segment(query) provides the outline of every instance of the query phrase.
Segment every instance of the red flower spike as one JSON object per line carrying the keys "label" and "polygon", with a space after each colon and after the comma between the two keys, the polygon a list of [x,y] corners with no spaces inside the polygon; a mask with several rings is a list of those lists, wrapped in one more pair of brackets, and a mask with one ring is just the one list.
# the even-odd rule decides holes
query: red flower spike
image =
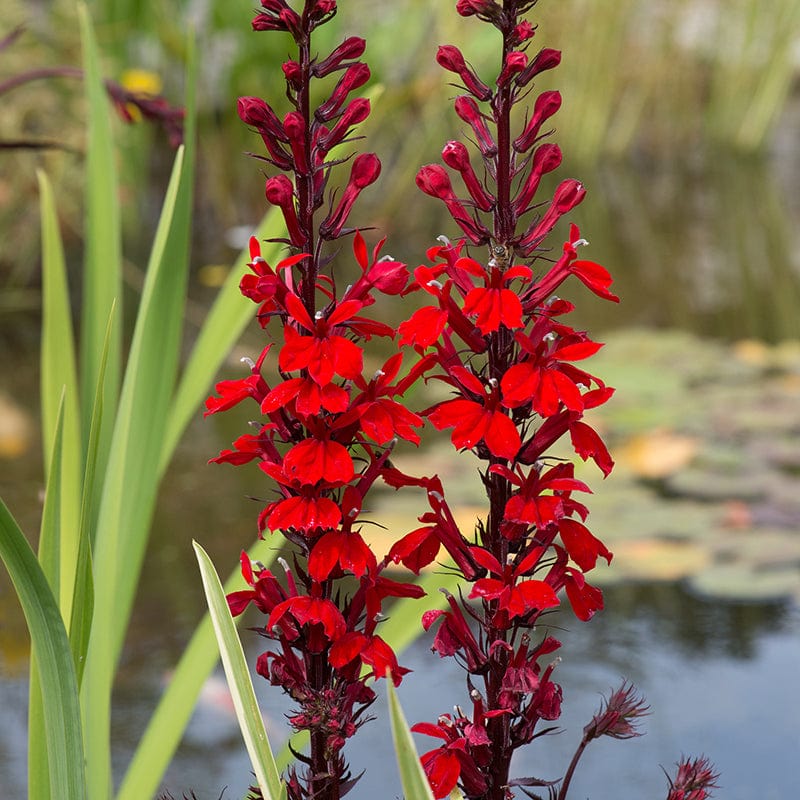
{"label": "red flower spike", "polygon": [[439,46],[436,57],[437,63],[445,69],[458,74],[467,90],[481,101],[486,101],[491,98],[492,92],[489,86],[482,82],[474,71],[467,65],[461,52],[457,47],[450,45]]}

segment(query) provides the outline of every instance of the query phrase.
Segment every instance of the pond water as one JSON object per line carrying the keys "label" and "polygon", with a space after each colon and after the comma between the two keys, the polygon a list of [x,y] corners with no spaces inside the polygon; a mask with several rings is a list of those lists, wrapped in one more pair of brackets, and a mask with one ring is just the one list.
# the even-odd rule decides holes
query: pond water
{"label": "pond water", "polygon": [[[771,161],[725,167],[715,163],[658,171],[603,170],[586,180],[591,192],[577,219],[592,244],[591,257],[612,268],[623,303],[614,308],[581,294],[578,322],[609,341],[609,368],[618,388],[619,404],[604,421],[619,463],[619,472],[603,485],[594,474],[596,517],[618,558],[620,583],[605,575],[607,610],[588,625],[565,621],[563,661],[558,670],[564,689],[563,734],[540,740],[516,767],[517,774],[549,778],[562,773],[582,728],[608,690],[624,676],[635,682],[652,706],[645,737],[627,742],[599,741],[585,755],[571,797],[622,800],[665,796],[667,772],[682,754],[707,754],[722,773],[718,796],[727,800],[784,799],[797,796],[800,692],[795,675],[800,659],[800,504],[796,481],[800,462],[800,357],[793,341],[800,340],[800,266],[795,241],[800,224],[800,173],[795,162]],[[206,466],[205,461],[240,433],[242,421],[233,416],[193,423],[164,485],[144,576],[117,685],[114,724],[116,772],[122,770],[204,605],[188,542],[199,538],[223,572],[252,537],[256,506],[243,498],[259,494],[258,475]],[[0,395],[19,420],[20,447],[0,457],[0,493],[29,533],[37,529],[41,468],[36,423],[37,322],[13,316],[0,320]],[[209,685],[164,785],[176,796],[194,789],[199,799],[242,796],[250,770],[218,675]],[[25,797],[26,636],[21,615],[4,572],[0,577],[0,798]],[[402,659],[414,671],[402,686],[401,699],[410,720],[432,719],[463,700],[463,677],[456,667],[433,656],[421,638]],[[352,797],[400,797],[381,698],[374,721],[349,751],[354,771],[368,769]],[[258,688],[275,741],[280,742],[285,706],[279,694],[258,682]],[[397,222],[393,255],[414,262],[407,231],[419,223],[412,203]],[[671,454],[670,470],[653,476],[641,448],[653,433],[659,461]],[[461,506],[469,509],[474,476],[453,475]],[[423,455],[426,465],[447,468],[434,451]],[[401,513],[412,520],[417,512],[410,502]],[[750,339],[749,348],[728,345]]]}

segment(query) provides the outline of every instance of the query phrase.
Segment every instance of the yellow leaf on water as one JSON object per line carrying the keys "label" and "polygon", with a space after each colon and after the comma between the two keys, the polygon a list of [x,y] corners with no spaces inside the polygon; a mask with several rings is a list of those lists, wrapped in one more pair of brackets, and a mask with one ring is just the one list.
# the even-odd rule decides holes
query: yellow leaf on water
{"label": "yellow leaf on water", "polygon": [[615,451],[618,461],[639,476],[647,478],[664,478],[677,472],[689,464],[697,453],[699,444],[696,438],[661,429],[657,429],[633,437]]}

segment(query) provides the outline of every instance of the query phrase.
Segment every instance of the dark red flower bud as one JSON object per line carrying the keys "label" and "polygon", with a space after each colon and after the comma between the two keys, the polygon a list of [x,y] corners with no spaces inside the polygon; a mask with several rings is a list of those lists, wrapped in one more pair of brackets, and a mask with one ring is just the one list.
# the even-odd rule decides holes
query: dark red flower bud
{"label": "dark red flower bud", "polygon": [[461,96],[456,99],[454,106],[457,115],[464,121],[470,125],[477,138],[479,147],[484,157],[493,157],[497,152],[497,146],[490,133],[485,121],[473,99],[467,96]]}
{"label": "dark red flower bud", "polygon": [[278,15],[283,9],[287,8],[287,3],[283,0],[261,0],[261,6],[271,13]]}
{"label": "dark red flower bud", "polygon": [[549,48],[543,48],[537,55],[519,75],[516,80],[517,85],[521,87],[526,85],[537,75],[543,72],[556,67],[560,64],[561,58],[561,51]]}
{"label": "dark red flower bud", "polygon": [[298,43],[303,36],[302,24],[303,25],[301,17],[293,10],[289,7],[282,9],[279,13],[279,18],[284,25],[284,29],[290,32]]}
{"label": "dark red flower bud", "polygon": [[561,94],[557,91],[547,91],[539,95],[536,100],[533,113],[523,133],[514,140],[513,147],[519,152],[526,152],[535,142],[539,134],[540,129],[543,123],[559,110],[561,103]]}
{"label": "dark red flower bud", "polygon": [[357,156],[353,161],[349,180],[341,199],[336,209],[330,213],[320,226],[320,234],[323,239],[334,239],[338,237],[360,192],[365,188],[376,181],[380,174],[382,164],[374,153],[365,153]]}
{"label": "dark red flower bud", "polygon": [[505,62],[497,81],[498,87],[502,87],[515,75],[523,71],[527,65],[528,61],[527,55],[520,51],[510,51],[506,57]]}
{"label": "dark red flower bud", "polygon": [[532,38],[535,34],[535,29],[526,19],[515,27],[512,42],[514,47]]}
{"label": "dark red flower bud", "polygon": [[298,62],[290,60],[286,62],[281,66],[286,79],[293,90],[299,90],[302,85],[302,70],[300,65]]}
{"label": "dark red flower bud", "polygon": [[476,15],[480,18],[489,21],[494,21],[499,20],[502,10],[493,0],[458,0],[456,6],[457,13],[465,17]]}
{"label": "dark red flower bud", "polygon": [[268,135],[281,141],[289,141],[278,118],[271,108],[264,100],[254,97],[240,97],[237,102],[237,111],[240,119],[247,124],[257,128],[262,135]]}
{"label": "dark red flower bud", "polygon": [[561,216],[571,210],[583,200],[586,192],[585,187],[578,181],[574,179],[568,179],[559,184],[555,192],[552,202],[543,216],[538,222],[534,222],[529,230],[519,243],[519,248],[528,256],[543,240],[547,236]]}
{"label": "dark red flower bud", "polygon": [[300,112],[294,111],[289,113],[284,117],[283,127],[291,147],[295,165],[295,169],[302,174],[306,173],[307,169],[306,138],[305,120]]}
{"label": "dark red flower bud", "polygon": [[316,77],[324,77],[342,66],[342,62],[351,59],[356,59],[361,57],[365,50],[366,44],[365,39],[353,36],[348,38],[325,59],[312,66],[312,71]]}
{"label": "dark red flower bud", "polygon": [[446,164],[460,173],[465,185],[476,204],[482,211],[488,211],[494,206],[494,199],[484,188],[479,181],[471,165],[467,148],[459,141],[448,141],[442,152],[442,158]]}
{"label": "dark red flower bud", "polygon": [[267,179],[265,189],[265,195],[268,202],[282,210],[291,242],[295,247],[300,247],[304,241],[300,228],[294,202],[294,189],[292,183],[288,177],[283,174]]}
{"label": "dark red flower bud", "polygon": [[319,139],[319,146],[327,152],[342,141],[346,136],[350,128],[366,119],[369,115],[370,111],[370,101],[365,98],[356,98],[347,107],[342,115],[328,135]]}
{"label": "dark red flower bud", "polygon": [[329,99],[316,110],[315,115],[318,120],[324,122],[329,120],[336,116],[350,93],[365,84],[369,80],[371,73],[366,63],[356,62],[348,66],[334,89]]}
{"label": "dark red flower bud", "polygon": [[531,170],[525,183],[519,193],[514,203],[515,212],[519,217],[526,212],[538,188],[542,175],[554,171],[562,162],[562,153],[558,145],[551,142],[538,147],[534,154],[531,165]]}
{"label": "dark red flower bud", "polygon": [[336,0],[317,0],[310,11],[310,18],[315,21],[318,21],[329,15],[336,13],[337,7]]}
{"label": "dark red flower bud", "polygon": [[438,64],[444,68],[459,75],[467,90],[480,100],[485,101],[491,97],[492,93],[491,89],[479,79],[476,73],[467,65],[461,52],[457,47],[450,45],[444,45],[439,47],[436,58]]}
{"label": "dark red flower bud", "polygon": [[237,108],[239,116],[245,123],[253,126],[258,130],[274,164],[282,170],[288,170],[292,168],[292,162],[289,155],[279,143],[289,141],[282,125],[273,111],[263,100],[253,97],[243,97],[238,99]]}
{"label": "dark red flower bud", "polygon": [[466,210],[453,191],[448,174],[444,168],[437,164],[430,164],[422,167],[417,174],[416,179],[417,186],[428,195],[443,200],[455,222],[461,227],[473,244],[481,244],[489,240],[489,232],[482,225],[470,217]]}

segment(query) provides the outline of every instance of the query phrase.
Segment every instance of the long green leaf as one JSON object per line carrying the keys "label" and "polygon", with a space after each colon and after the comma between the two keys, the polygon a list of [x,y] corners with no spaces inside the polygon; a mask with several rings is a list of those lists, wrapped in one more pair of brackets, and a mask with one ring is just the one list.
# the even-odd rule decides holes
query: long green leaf
{"label": "long green leaf", "polygon": [[211,560],[200,545],[193,542],[199,565],[205,593],[219,648],[221,657],[240,727],[259,787],[266,800],[279,800],[287,795],[282,785],[258,705],[247,665],[237,631],[229,610],[225,595]]}
{"label": "long green leaf", "polygon": [[44,452],[46,461],[53,452],[57,416],[63,391],[63,444],[61,460],[60,496],[59,577],[53,585],[65,620],[70,618],[75,565],[77,556],[82,464],[82,451],[77,371],[63,246],[51,184],[43,172],[37,171],[39,181],[42,246],[42,328],[40,393]]}
{"label": "long green leaf", "polygon": [[[86,169],[86,224],[81,326],[81,362],[82,436],[88,436],[91,411],[90,400],[97,384],[106,325],[113,303],[122,301],[122,259],[119,193],[109,105],[105,90],[95,35],[86,5],[80,2],[78,8],[83,52],[84,82],[88,106],[88,127]],[[122,357],[122,315],[118,313],[112,335],[105,377],[104,394],[109,407],[115,407],[119,391]],[[100,470],[102,473],[110,445],[113,420],[109,415],[105,421],[99,440]]]}
{"label": "long green leaf", "polygon": [[95,603],[82,697],[85,716],[91,799],[101,800],[108,795],[110,784],[110,696],[113,679],[135,592],[157,489],[156,468],[176,365],[185,286],[186,262],[165,257],[181,183],[183,149],[177,154],[151,256],[115,424],[112,446],[106,468],[97,526],[95,562],[104,566],[95,574]]}
{"label": "long green leaf", "polygon": [[6,566],[20,601],[27,622],[38,664],[47,746],[50,785],[58,788],[58,800],[85,800],[86,796],[81,720],[77,686],[67,635],[58,607],[44,574],[24,535],[2,500],[0,500],[0,555]]}
{"label": "long green leaf", "polygon": [[[59,596],[60,564],[61,491],[62,478],[65,388],[62,388],[56,413],[43,510],[39,536],[38,559],[54,597]],[[50,799],[50,790],[44,708],[39,676],[39,669],[35,650],[31,651],[30,663],[28,729],[28,800]]]}
{"label": "long green leaf", "polygon": [[108,322],[93,405],[85,463],[79,530],[80,538],[75,571],[72,611],[69,633],[78,684],[81,687],[90,637],[94,605],[94,588],[92,562],[92,545],[91,522],[95,517],[94,502],[97,496],[96,481],[99,437],[104,413],[104,378],[116,304],[112,304]]}
{"label": "long green leaf", "polygon": [[[221,365],[249,322],[254,318],[255,307],[251,301],[240,294],[239,285],[249,259],[246,247],[233,266],[225,283],[219,292],[205,320],[183,373],[171,407],[160,463],[160,471],[165,471],[179,440],[192,416],[207,396]],[[254,234],[260,239],[277,237],[284,232],[283,218],[276,208],[264,216]],[[262,255],[270,263],[279,256],[281,245],[273,244],[263,248]]]}
{"label": "long green leaf", "polygon": [[[177,748],[196,703],[200,690],[220,658],[210,616],[207,612],[194,632],[176,667],[172,678],[147,726],[121,784],[117,796],[117,800],[136,800],[153,796]],[[258,541],[248,552],[250,559],[259,561],[268,567],[278,555],[274,539]],[[225,594],[245,587],[238,567],[228,578],[223,586]]]}
{"label": "long green leaf", "polygon": [[433,794],[419,760],[410,729],[400,706],[396,691],[391,680],[387,680],[390,718],[397,759],[405,800],[434,800]]}

